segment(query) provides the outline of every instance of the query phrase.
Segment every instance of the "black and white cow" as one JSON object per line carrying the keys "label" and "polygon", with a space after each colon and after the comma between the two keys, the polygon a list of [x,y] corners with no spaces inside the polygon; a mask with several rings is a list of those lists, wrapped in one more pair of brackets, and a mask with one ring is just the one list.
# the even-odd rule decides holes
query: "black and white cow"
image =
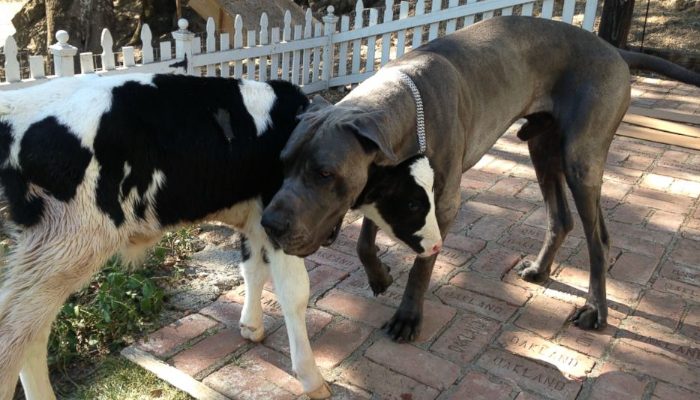
{"label": "black and white cow", "polygon": [[[246,235],[246,260],[241,266],[246,285],[244,306],[240,322],[241,335],[257,342],[264,337],[261,292],[270,274],[285,318],[293,367],[306,393],[313,398],[329,397],[330,392],[314,360],[303,319],[309,296],[309,279],[302,259],[285,254],[270,243],[260,224],[262,209],[283,182],[279,154],[297,122],[296,115],[308,105],[308,100],[296,86],[280,81],[262,83],[230,79],[164,75],[136,74],[106,77],[61,78],[28,89],[0,92],[0,187],[9,204],[14,245],[0,278],[0,400],[11,399],[19,373],[27,399],[53,399],[46,360],[49,329],[61,304],[72,293],[80,289],[109,257],[119,252],[127,259],[135,259],[168,229],[203,220],[216,220],[229,224]],[[362,200],[377,220],[383,220],[382,201],[390,198],[399,203],[407,193],[427,195],[416,214],[420,224],[400,225],[387,214],[387,229],[416,249],[414,238],[433,235],[434,209],[432,199],[432,169],[426,164],[408,169],[394,181],[394,188]],[[382,175],[397,171],[377,171],[378,183]]]}

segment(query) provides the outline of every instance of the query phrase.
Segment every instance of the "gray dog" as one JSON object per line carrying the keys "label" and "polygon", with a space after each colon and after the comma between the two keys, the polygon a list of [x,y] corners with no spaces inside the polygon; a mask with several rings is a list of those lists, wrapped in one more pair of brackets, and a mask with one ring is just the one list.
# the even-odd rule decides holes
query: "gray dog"
{"label": "gray dog", "polygon": [[[482,22],[409,52],[389,64],[336,105],[318,105],[303,117],[282,155],[285,166],[285,182],[264,213],[262,223],[273,240],[288,253],[303,256],[314,252],[365,190],[376,168],[395,164],[422,152],[417,133],[421,127],[424,112],[425,151],[435,172],[434,189],[437,219],[443,238],[460,207],[460,176],[480,159],[513,122],[523,117],[527,120],[517,135],[527,143],[547,209],[548,229],[541,250],[534,262],[524,262],[516,267],[523,280],[541,281],[548,277],[555,254],[574,225],[564,191],[564,181],[570,188],[585,231],[590,260],[590,285],[586,304],[573,315],[573,323],[587,330],[605,327],[607,314],[605,280],[610,242],[600,205],[603,170],[610,143],[630,101],[630,66],[657,71],[680,81],[700,85],[700,76],[657,58],[617,50],[589,32],[564,23],[525,17],[502,17]],[[422,318],[422,302],[437,255],[415,258],[400,307],[383,329],[396,340],[415,340]],[[376,293],[384,291],[391,280],[388,270],[378,259],[374,243],[378,226],[365,218],[357,249]]]}

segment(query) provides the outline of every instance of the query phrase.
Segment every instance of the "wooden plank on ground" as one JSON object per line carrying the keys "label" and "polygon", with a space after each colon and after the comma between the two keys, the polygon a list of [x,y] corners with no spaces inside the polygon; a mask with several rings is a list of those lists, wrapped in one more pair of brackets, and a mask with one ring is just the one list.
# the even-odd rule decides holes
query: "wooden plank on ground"
{"label": "wooden plank on ground", "polygon": [[647,108],[630,106],[628,110],[628,114],[633,114],[676,122],[689,124],[700,125],[700,116],[682,112],[673,112],[665,110],[651,109]]}
{"label": "wooden plank on ground", "polygon": [[651,129],[623,123],[620,126],[617,132],[618,135],[651,141],[660,143],[669,144],[692,149],[700,150],[700,138],[680,135]]}
{"label": "wooden plank on ground", "polygon": [[630,124],[676,134],[700,138],[700,127],[677,123],[641,115],[627,113],[624,117],[623,121]]}

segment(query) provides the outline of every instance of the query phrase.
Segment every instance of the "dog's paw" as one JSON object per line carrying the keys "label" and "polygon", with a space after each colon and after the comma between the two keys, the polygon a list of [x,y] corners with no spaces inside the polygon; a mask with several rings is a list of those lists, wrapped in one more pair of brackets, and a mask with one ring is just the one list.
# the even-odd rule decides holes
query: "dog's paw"
{"label": "dog's paw", "polygon": [[539,283],[544,282],[548,279],[550,274],[548,270],[540,271],[540,265],[528,260],[524,260],[514,268],[521,278],[526,281]]}
{"label": "dog's paw", "polygon": [[379,295],[383,293],[390,287],[393,282],[393,278],[390,274],[390,268],[382,263],[382,268],[384,269],[384,273],[380,274],[376,274],[368,278],[369,285],[375,297]]}
{"label": "dog's paw", "polygon": [[422,313],[420,312],[403,310],[399,308],[392,318],[382,326],[382,330],[393,340],[399,342],[413,342],[419,336],[422,319]]}
{"label": "dog's paw", "polygon": [[243,324],[239,324],[241,336],[253,342],[261,342],[264,337],[264,326],[262,325],[257,328]]}
{"label": "dog's paw", "polygon": [[585,330],[594,330],[604,329],[607,325],[605,313],[600,312],[597,306],[590,304],[586,304],[575,312],[571,319],[571,322],[578,327]]}
{"label": "dog's paw", "polygon": [[327,399],[331,397],[332,393],[331,388],[328,383],[324,381],[322,385],[317,389],[313,390],[305,394],[311,399]]}

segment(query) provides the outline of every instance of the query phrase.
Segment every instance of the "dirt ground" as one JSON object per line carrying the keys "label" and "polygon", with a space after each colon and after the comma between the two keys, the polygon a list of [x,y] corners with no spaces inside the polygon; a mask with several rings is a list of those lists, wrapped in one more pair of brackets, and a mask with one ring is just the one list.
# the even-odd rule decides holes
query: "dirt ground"
{"label": "dirt ground", "polygon": [[640,46],[642,40],[647,7],[647,1],[649,1],[649,11],[644,34],[644,46],[654,48],[690,51],[700,53],[700,0],[636,0],[635,9],[628,44],[632,46]]}

